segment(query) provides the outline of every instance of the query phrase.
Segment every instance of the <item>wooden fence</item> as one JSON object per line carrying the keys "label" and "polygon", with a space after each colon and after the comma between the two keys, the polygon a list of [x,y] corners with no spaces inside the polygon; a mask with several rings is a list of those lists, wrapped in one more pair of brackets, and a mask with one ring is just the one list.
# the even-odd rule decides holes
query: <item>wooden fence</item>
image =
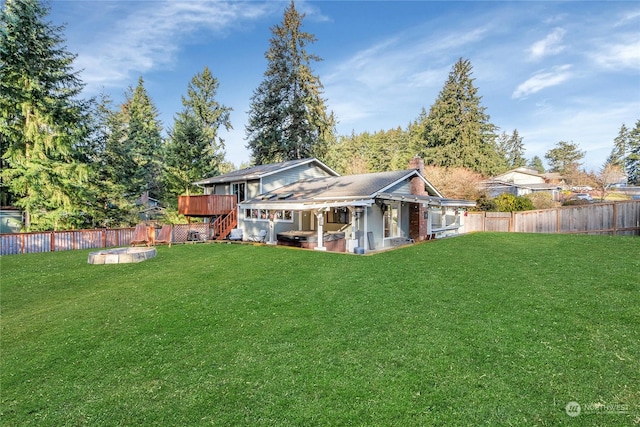
{"label": "wooden fence", "polygon": [[507,213],[501,212],[468,212],[464,220],[464,232],[485,231],[508,232],[547,233],[633,235],[640,235],[640,201],[634,200],[632,201],[602,203],[574,206],[570,206],[544,210],[524,211]]}
{"label": "wooden fence", "polygon": [[[118,229],[101,229],[15,233],[0,234],[0,255],[8,255],[84,249],[105,248],[129,245],[134,236],[135,228],[120,228]],[[189,224],[179,224],[173,225],[172,236],[172,243],[179,243],[205,241],[212,238],[212,232],[211,223],[193,223]]]}

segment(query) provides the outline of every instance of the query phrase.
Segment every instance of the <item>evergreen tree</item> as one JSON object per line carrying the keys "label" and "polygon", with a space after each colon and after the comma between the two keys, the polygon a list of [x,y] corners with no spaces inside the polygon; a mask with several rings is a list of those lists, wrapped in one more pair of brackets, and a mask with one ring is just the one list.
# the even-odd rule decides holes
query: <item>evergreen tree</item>
{"label": "evergreen tree", "polygon": [[542,160],[539,156],[534,156],[530,161],[527,166],[531,168],[532,169],[537,170],[542,175],[545,171]]}
{"label": "evergreen tree", "polygon": [[128,98],[125,110],[128,121],[126,132],[126,144],[133,155],[133,162],[135,166],[130,175],[129,191],[138,196],[148,191],[150,196],[160,199],[164,196],[162,184],[162,147],[163,143],[161,135],[162,126],[158,118],[159,114],[144,86],[144,78],[140,77],[137,85]]}
{"label": "evergreen tree", "polygon": [[[170,136],[167,142],[165,153],[165,176],[168,192],[173,196],[190,193],[199,190],[190,183],[201,179],[219,174],[224,164],[224,141],[218,135],[219,127],[224,126],[228,131],[232,128],[229,118],[232,109],[219,104],[215,99],[216,92],[219,84],[206,66],[204,71],[194,76],[188,86],[187,97],[181,97],[185,109],[176,116],[173,129],[169,132]],[[170,202],[178,199],[172,196]]]}
{"label": "evergreen tree", "polygon": [[329,143],[333,140],[335,123],[333,113],[328,114],[322,96],[323,87],[318,76],[314,75],[311,68],[311,61],[321,61],[318,56],[307,53],[306,46],[316,41],[315,36],[301,30],[302,21],[305,15],[297,13],[293,0],[285,11],[282,25],[276,25],[271,30],[270,48],[265,55],[268,65],[264,75],[265,79],[253,93],[246,130],[248,142],[247,146],[251,151],[254,164],[259,164],[311,157],[324,157]]}
{"label": "evergreen tree", "polygon": [[578,145],[574,143],[569,143],[565,141],[561,141],[557,143],[556,147],[548,151],[545,156],[549,163],[551,172],[557,172],[564,176],[568,176],[575,173],[579,168],[581,164],[580,162],[584,157],[584,151],[580,151]]}
{"label": "evergreen tree", "polygon": [[224,140],[217,134],[222,125],[228,131],[232,129],[230,118],[230,113],[232,109],[217,102],[215,98],[219,87],[219,82],[211,73],[208,67],[205,67],[203,72],[194,76],[188,86],[187,97],[182,96],[182,103],[186,110],[185,112],[194,115],[199,125],[203,130],[208,146],[201,154],[206,157],[210,170],[204,171],[205,176],[211,176],[212,172],[218,172],[220,165],[224,162],[225,154],[225,150]]}
{"label": "evergreen tree", "polygon": [[175,196],[197,192],[197,187],[193,186],[192,182],[214,175],[218,172],[218,162],[213,163],[206,156],[206,152],[210,146],[208,137],[194,115],[186,111],[178,114],[175,120],[173,129],[169,133],[169,138],[167,142],[165,154],[165,176],[168,193]]}
{"label": "evergreen tree", "polygon": [[75,56],[66,51],[62,34],[63,28],[45,21],[49,9],[36,0],[6,0],[0,16],[0,143],[2,150],[2,184],[4,202],[11,202],[25,211],[26,229],[51,229],[76,227],[83,222],[83,200],[78,196],[87,178],[87,168],[78,158],[75,147],[86,135],[86,116],[87,104],[76,98],[84,87],[72,66]]}
{"label": "evergreen tree", "polygon": [[629,140],[630,138],[630,132],[628,128],[623,123],[617,136],[614,140],[614,146],[609,156],[605,162],[615,166],[624,167],[626,157],[628,148],[630,144]]}
{"label": "evergreen tree", "polygon": [[640,185],[640,118],[636,123],[634,128],[631,131],[629,135],[629,153],[626,159],[625,164],[628,182],[630,185]]}
{"label": "evergreen tree", "polygon": [[90,184],[94,189],[94,198],[86,201],[93,211],[93,220],[96,226],[109,227],[128,226],[136,221],[134,209],[134,200],[128,200],[125,196],[127,192],[126,179],[136,167],[133,161],[133,155],[130,148],[127,144],[126,133],[127,127],[124,114],[120,111],[114,111],[111,99],[106,96],[102,95],[95,107],[92,115],[93,121],[90,139],[93,148],[89,150],[88,161],[90,168]]}
{"label": "evergreen tree", "polygon": [[426,164],[449,167],[465,167],[484,174],[495,174],[505,168],[505,163],[498,152],[496,144],[495,126],[489,122],[490,118],[481,104],[481,98],[473,83],[471,62],[461,58],[453,67],[445,84],[424,122],[420,123],[422,132],[418,139],[415,151],[423,157]]}
{"label": "evergreen tree", "polygon": [[526,165],[526,160],[523,155],[524,151],[523,139],[518,133],[517,129],[514,129],[511,135],[507,135],[504,131],[498,138],[498,150],[505,160],[507,168],[518,168]]}

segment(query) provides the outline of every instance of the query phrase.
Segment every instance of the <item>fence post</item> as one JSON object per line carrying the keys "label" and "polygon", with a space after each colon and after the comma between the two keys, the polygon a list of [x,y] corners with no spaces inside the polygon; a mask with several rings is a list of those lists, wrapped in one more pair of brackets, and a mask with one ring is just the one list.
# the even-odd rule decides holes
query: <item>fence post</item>
{"label": "fence post", "polygon": [[617,203],[613,202],[613,235],[616,236],[617,234]]}
{"label": "fence post", "polygon": [[52,231],[50,234],[50,252],[55,252],[55,231]]}
{"label": "fence post", "polygon": [[556,233],[560,233],[561,227],[561,221],[560,208],[555,208],[556,220]]}

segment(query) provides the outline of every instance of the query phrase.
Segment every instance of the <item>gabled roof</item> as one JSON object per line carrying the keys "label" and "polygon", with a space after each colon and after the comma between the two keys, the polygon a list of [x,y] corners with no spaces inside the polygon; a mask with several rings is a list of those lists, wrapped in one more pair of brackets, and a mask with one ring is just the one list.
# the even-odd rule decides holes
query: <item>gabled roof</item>
{"label": "gabled roof", "polygon": [[317,159],[313,158],[293,160],[276,163],[254,166],[209,178],[199,181],[193,183],[196,185],[202,185],[235,182],[260,179],[276,173],[279,173],[298,166],[314,163],[331,175],[338,176],[338,173]]}
{"label": "gabled roof", "polygon": [[554,190],[561,189],[561,186],[556,184],[540,183],[527,184],[508,182],[494,179],[490,179],[481,183],[486,187],[513,187],[520,188],[529,189],[533,191],[542,190]]}
{"label": "gabled roof", "polygon": [[491,178],[493,180],[501,180],[501,177],[503,177],[511,173],[518,173],[531,176],[544,178],[545,177],[536,170],[523,167],[519,167],[502,173]]}
{"label": "gabled roof", "polygon": [[[377,194],[384,191],[405,179],[420,175],[414,170],[397,171],[332,177],[306,179],[290,184],[268,193],[272,198],[281,199],[285,195],[289,195],[288,200],[324,200],[340,198],[373,198]],[[261,195],[256,199],[266,200],[266,195]]]}
{"label": "gabled roof", "polygon": [[[443,206],[447,203],[458,206],[473,206],[474,202],[446,199],[415,169],[344,176],[318,178],[302,180],[282,187],[241,203],[241,207],[246,208],[289,209],[294,210],[348,205],[353,206],[363,206],[372,205],[376,199],[413,201],[417,202]],[[418,177],[429,187],[431,195],[417,196],[401,193],[394,193],[393,190],[396,185],[414,177]]]}

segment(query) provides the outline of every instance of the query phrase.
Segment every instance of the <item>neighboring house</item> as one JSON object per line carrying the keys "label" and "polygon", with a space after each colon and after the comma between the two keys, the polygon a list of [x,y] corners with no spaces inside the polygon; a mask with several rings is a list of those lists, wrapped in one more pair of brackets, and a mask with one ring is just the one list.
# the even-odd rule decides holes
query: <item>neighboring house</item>
{"label": "neighboring house", "polygon": [[[198,196],[200,201],[196,203],[196,199],[180,197],[180,212],[188,216],[208,217],[212,224],[214,238],[225,238],[233,227],[241,228],[245,239],[258,234],[260,230],[267,230],[267,243],[289,245],[342,252],[377,250],[414,240],[423,240],[455,233],[462,227],[464,209],[475,206],[473,201],[446,199],[427,181],[422,172],[424,166],[421,159],[415,157],[407,170],[345,176],[341,176],[317,159],[305,159],[252,167],[194,183],[204,188],[205,196]],[[221,205],[231,201],[238,204],[227,215]],[[227,221],[223,226],[216,225]]]}
{"label": "neighboring house", "polygon": [[550,178],[540,174],[535,170],[522,167],[511,170],[482,182],[481,185],[487,193],[488,197],[493,198],[505,193],[521,196],[537,192],[547,192],[551,194],[553,200],[559,200],[562,188],[561,184],[554,183]]}
{"label": "neighboring house", "polygon": [[156,220],[165,213],[165,208],[160,205],[160,201],[156,199],[149,196],[149,192],[145,191],[136,201],[136,205],[141,207],[140,211],[138,216],[140,221],[144,221],[147,222]]}

